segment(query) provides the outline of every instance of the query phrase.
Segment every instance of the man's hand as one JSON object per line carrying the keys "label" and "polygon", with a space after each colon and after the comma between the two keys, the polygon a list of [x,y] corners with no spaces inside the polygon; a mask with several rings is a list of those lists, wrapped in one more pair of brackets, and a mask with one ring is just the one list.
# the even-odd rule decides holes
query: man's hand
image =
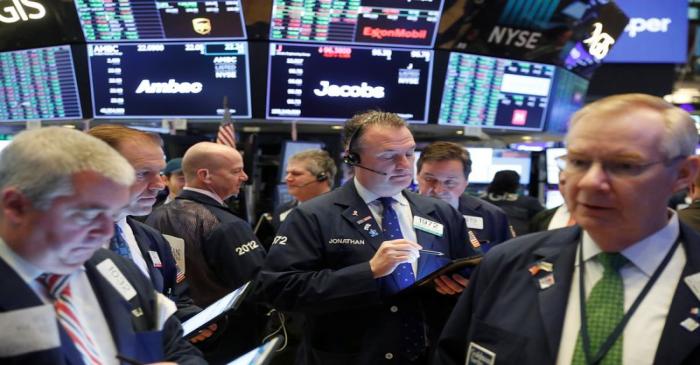
{"label": "man's hand", "polygon": [[194,344],[203,341],[208,338],[212,336],[217,329],[218,327],[216,323],[214,323],[203,329],[198,332],[198,334],[190,339],[190,342]]}
{"label": "man's hand", "polygon": [[392,273],[399,264],[416,260],[419,256],[418,250],[423,248],[416,243],[403,239],[397,239],[383,242],[375,254],[369,262],[372,273],[374,278],[378,278],[386,276]]}
{"label": "man's hand", "polygon": [[458,274],[453,274],[451,278],[445,275],[443,275],[435,279],[434,282],[436,286],[436,291],[444,295],[453,295],[461,293],[468,284],[469,280]]}

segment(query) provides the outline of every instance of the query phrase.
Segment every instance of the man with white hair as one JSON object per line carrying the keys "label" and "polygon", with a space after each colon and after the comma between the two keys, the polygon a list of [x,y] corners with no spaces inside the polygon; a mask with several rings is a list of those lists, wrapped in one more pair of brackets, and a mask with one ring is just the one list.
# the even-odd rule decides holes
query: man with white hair
{"label": "man with white hair", "polygon": [[173,303],[155,291],[151,284],[132,263],[109,251],[101,248],[113,234],[113,218],[129,201],[129,187],[134,180],[134,171],[127,161],[106,144],[79,131],[53,127],[20,133],[0,156],[0,315],[3,330],[0,336],[0,363],[119,364],[122,357],[141,362],[170,361],[185,364],[203,363],[200,353],[182,338],[182,330],[178,320],[170,315],[176,310]]}

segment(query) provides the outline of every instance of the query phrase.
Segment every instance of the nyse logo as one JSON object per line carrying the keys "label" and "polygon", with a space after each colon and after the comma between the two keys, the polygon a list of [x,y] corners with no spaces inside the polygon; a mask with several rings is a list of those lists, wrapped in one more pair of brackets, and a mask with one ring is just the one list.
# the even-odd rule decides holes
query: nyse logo
{"label": "nyse logo", "polygon": [[534,49],[536,46],[542,33],[538,32],[533,32],[526,30],[516,29],[505,27],[495,26],[488,38],[489,43],[503,44],[510,47],[512,45],[516,47],[530,49]]}
{"label": "nyse logo", "polygon": [[4,7],[5,8],[0,9],[0,22],[6,23],[8,24],[20,21],[24,21],[40,19],[44,17],[46,13],[46,11],[43,5],[35,1],[25,0],[12,0],[13,5]]}
{"label": "nyse logo", "polygon": [[360,86],[354,85],[332,85],[329,81],[324,80],[320,82],[322,89],[313,89],[315,95],[321,97],[327,96],[332,97],[369,98],[378,98],[380,99],[385,97],[385,91],[384,87],[375,87],[369,86],[366,82],[362,82]]}
{"label": "nyse logo", "polygon": [[673,21],[669,18],[650,18],[646,19],[642,18],[631,18],[628,24],[624,30],[630,38],[635,38],[638,34],[646,31],[650,32],[655,33],[659,32],[664,33],[668,32],[669,24]]}
{"label": "nyse logo", "polygon": [[167,82],[151,82],[147,79],[143,79],[135,91],[136,94],[144,94],[142,93],[151,94],[197,94],[201,92],[203,88],[203,84],[199,82],[183,82],[179,83],[172,79]]}
{"label": "nyse logo", "polygon": [[594,57],[599,60],[603,59],[608,53],[610,48],[616,41],[608,34],[603,32],[603,27],[602,23],[598,22],[593,24],[594,30],[591,35],[591,37],[582,42],[589,45],[589,53]]}

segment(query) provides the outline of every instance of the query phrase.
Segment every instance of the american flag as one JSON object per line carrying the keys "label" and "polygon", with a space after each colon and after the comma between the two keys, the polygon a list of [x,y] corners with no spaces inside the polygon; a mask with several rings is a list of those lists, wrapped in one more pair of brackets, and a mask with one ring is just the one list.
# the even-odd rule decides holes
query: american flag
{"label": "american flag", "polygon": [[230,110],[228,106],[228,97],[224,96],[223,102],[223,106],[224,110],[223,120],[219,127],[217,134],[216,143],[217,143],[229,146],[235,149],[236,147],[235,129],[232,122],[230,114]]}

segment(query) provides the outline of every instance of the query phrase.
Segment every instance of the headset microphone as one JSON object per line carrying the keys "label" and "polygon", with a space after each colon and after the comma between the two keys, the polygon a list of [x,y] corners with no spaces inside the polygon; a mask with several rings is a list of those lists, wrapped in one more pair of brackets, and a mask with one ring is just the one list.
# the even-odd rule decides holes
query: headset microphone
{"label": "headset microphone", "polygon": [[380,175],[387,176],[388,174],[384,172],[382,172],[366,167],[359,164],[354,164],[350,166],[352,166],[361,168],[375,173]]}

